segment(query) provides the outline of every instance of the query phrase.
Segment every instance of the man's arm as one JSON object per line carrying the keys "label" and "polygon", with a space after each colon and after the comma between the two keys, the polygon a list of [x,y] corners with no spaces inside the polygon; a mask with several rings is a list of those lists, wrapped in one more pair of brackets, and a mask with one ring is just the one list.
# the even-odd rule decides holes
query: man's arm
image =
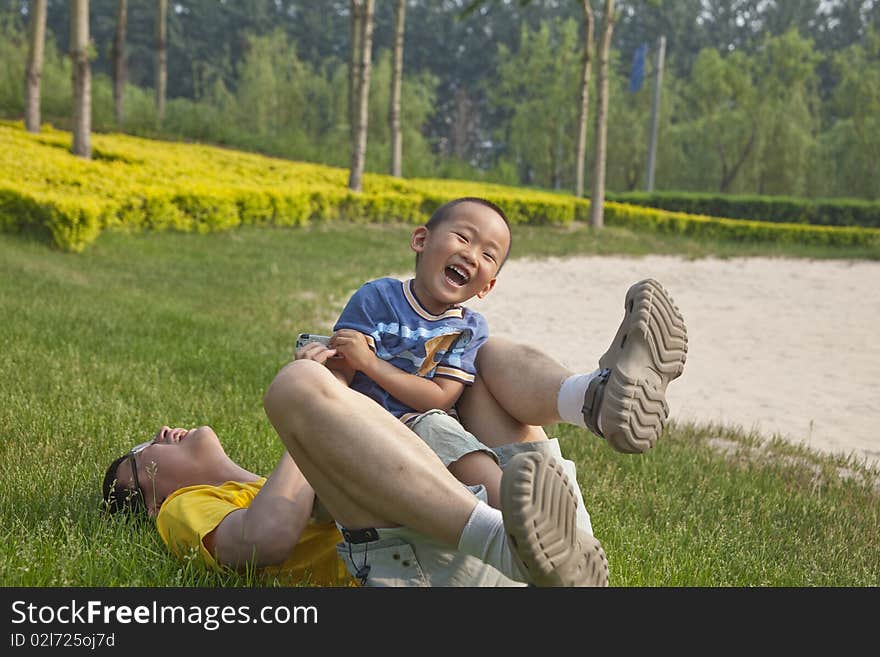
{"label": "man's arm", "polygon": [[251,564],[259,567],[283,563],[295,547],[310,518],[314,500],[314,492],[286,450],[277,466],[249,506],[232,512],[225,517],[213,532],[207,535],[203,541],[206,549],[214,555],[218,563],[234,567],[242,567]]}
{"label": "man's arm", "polygon": [[341,329],[333,334],[330,345],[336,352],[344,357],[345,361],[352,371],[360,371],[401,402],[417,411],[422,412],[433,409],[450,409],[464,391],[464,383],[443,377],[429,379],[408,373],[381,359],[370,348],[365,335],[352,329]]}

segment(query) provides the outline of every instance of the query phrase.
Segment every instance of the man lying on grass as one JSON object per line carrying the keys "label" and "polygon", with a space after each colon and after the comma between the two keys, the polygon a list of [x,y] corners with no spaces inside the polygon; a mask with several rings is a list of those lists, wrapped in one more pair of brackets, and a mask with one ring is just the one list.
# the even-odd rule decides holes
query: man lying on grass
{"label": "man lying on grass", "polygon": [[[340,538],[332,524],[309,523],[315,492],[343,531],[344,540],[336,549],[351,574],[367,585],[606,585],[607,563],[598,543],[585,545],[577,533],[593,534],[579,488],[573,485],[574,464],[561,458],[557,441],[548,439],[541,426],[563,421],[589,428],[621,452],[642,453],[654,445],[669,414],[664,392],[669,382],[681,374],[686,352],[686,332],[680,315],[660,284],[648,279],[631,287],[626,296],[624,319],[611,346],[593,374],[575,374],[533,348],[491,337],[478,351],[475,383],[465,390],[457,405],[460,421],[486,445],[495,450],[504,465],[500,511],[485,504],[485,491],[472,491],[457,482],[433,452],[411,430],[375,402],[341,383],[318,359],[297,360],[281,370],[264,397],[265,410],[288,451],[267,481],[230,461],[213,432],[207,427],[188,432],[163,428],[153,441],[115,460],[105,475],[104,494],[108,509],[138,508],[155,516],[162,539],[175,551],[197,549],[207,563],[233,566],[286,564],[295,569],[314,563],[315,583],[343,583],[329,547]],[[552,556],[539,549],[539,543],[556,545]]]}

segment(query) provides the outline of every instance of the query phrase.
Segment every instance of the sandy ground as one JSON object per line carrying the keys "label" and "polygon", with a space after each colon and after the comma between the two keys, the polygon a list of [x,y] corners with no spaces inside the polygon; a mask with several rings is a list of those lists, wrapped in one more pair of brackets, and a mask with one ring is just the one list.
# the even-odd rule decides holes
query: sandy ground
{"label": "sandy ground", "polygon": [[495,289],[484,299],[467,303],[487,317],[492,333],[531,342],[574,370],[593,371],[622,319],[624,294],[632,282],[653,276],[668,289],[686,320],[689,336],[689,352],[684,374],[669,386],[668,397],[673,418],[725,424],[758,431],[768,437],[775,433],[820,450],[850,455],[876,466],[880,461],[880,263],[861,261],[816,261],[797,259],[752,258],[687,260],[675,257],[653,256],[640,258],[604,257],[512,261],[506,264]]}

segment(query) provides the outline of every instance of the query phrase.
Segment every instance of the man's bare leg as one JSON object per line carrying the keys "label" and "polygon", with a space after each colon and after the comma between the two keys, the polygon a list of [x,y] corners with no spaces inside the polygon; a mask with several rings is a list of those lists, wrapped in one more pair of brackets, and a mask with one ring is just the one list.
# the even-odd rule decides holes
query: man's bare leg
{"label": "man's bare leg", "polygon": [[268,416],[291,455],[334,518],[348,528],[405,526],[452,546],[457,546],[461,530],[478,500],[454,478],[424,442],[374,401],[340,383],[326,367],[313,361],[299,360],[288,364],[278,374],[265,394],[264,405]]}
{"label": "man's bare leg", "polygon": [[[299,360],[285,366],[274,379],[263,400],[266,413],[296,463],[336,520],[348,528],[404,526],[485,561],[511,578],[547,585],[557,581],[566,585],[607,585],[607,563],[603,570],[604,552],[576,537],[574,523],[569,520],[576,513],[573,503],[551,504],[571,482],[558,471],[539,462],[532,488],[517,486],[510,506],[524,500],[539,500],[540,519],[530,518],[531,527],[558,527],[555,531],[572,549],[566,550],[563,562],[554,564],[562,579],[524,573],[521,566],[535,563],[540,540],[509,542],[508,537],[519,522],[516,518],[503,520],[500,512],[479,501],[457,481],[425,443],[375,402],[341,384],[325,366],[310,360]],[[537,531],[524,526],[521,530],[531,534]],[[582,568],[583,564],[598,564],[597,568]],[[519,471],[512,467],[511,476]]]}

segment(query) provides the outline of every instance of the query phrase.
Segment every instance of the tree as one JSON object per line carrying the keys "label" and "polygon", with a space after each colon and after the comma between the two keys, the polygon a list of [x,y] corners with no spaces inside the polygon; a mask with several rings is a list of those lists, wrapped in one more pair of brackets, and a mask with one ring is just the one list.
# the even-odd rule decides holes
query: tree
{"label": "tree", "polygon": [[368,120],[370,78],[374,0],[351,0],[352,12],[352,19],[357,18],[360,53],[358,57],[357,76],[354,86],[356,94],[355,117],[355,128],[352,141],[349,186],[351,190],[360,192],[362,188],[362,180],[366,155]]}
{"label": "tree", "polygon": [[592,190],[590,206],[590,225],[595,228],[602,228],[604,223],[604,205],[608,101],[609,57],[612,34],[615,20],[614,11],[614,0],[605,0],[604,8],[602,37],[598,46],[599,72],[595,128]]}
{"label": "tree", "polygon": [[687,133],[683,135],[684,147],[690,154],[688,166],[695,178],[691,188],[704,189],[713,186],[722,193],[729,193],[741,169],[756,148],[758,138],[760,97],[755,85],[752,72],[754,61],[742,52],[736,51],[724,58],[716,49],[706,48],[697,56],[690,81],[686,89],[688,96],[684,105],[691,118],[687,126]]}
{"label": "tree", "polygon": [[73,91],[73,141],[72,152],[76,155],[87,159],[91,159],[91,76],[89,56],[89,0],[71,0],[71,47]]}
{"label": "tree", "polygon": [[593,47],[594,16],[589,0],[581,0],[584,16],[584,43],[578,126],[578,130],[575,159],[576,163],[575,182],[575,195],[583,198],[583,182],[587,135],[587,123],[589,107],[589,90],[591,70],[591,55]]}
{"label": "tree", "polygon": [[497,132],[497,140],[504,144],[505,151],[500,166],[516,172],[517,182],[559,189],[571,186],[575,152],[571,145],[578,114],[575,106],[582,61],[578,33],[578,23],[573,20],[544,21],[534,32],[523,24],[518,51],[510,51],[504,43],[498,46],[498,75],[489,94],[494,106],[503,117],[500,122],[503,128]]}
{"label": "tree", "polygon": [[350,140],[353,145],[356,139],[356,127],[359,108],[358,102],[359,86],[361,78],[360,69],[362,50],[361,40],[363,35],[362,25],[363,21],[363,3],[356,0],[350,0],[350,46],[349,59],[348,96],[349,100],[348,114],[350,133]]}
{"label": "tree", "polygon": [[819,81],[815,70],[822,56],[815,52],[812,40],[802,37],[795,27],[780,35],[767,37],[759,50],[752,58],[754,62],[753,86],[758,90],[758,137],[747,180],[750,188],[760,194],[783,194],[800,196],[809,193],[808,179],[814,167],[810,157],[815,153],[818,129]]}
{"label": "tree", "polygon": [[165,110],[167,78],[167,0],[157,0],[157,6],[155,30],[156,64],[155,87],[156,110],[157,120],[160,124],[164,118]]}
{"label": "tree", "polygon": [[31,0],[31,14],[28,59],[25,87],[25,123],[27,131],[35,133],[40,131],[41,113],[40,100],[46,26],[46,0]]}
{"label": "tree", "polygon": [[873,199],[880,198],[877,181],[880,176],[880,29],[869,29],[862,42],[851,45],[834,56],[834,69],[840,80],[833,97],[833,105],[837,118],[827,135],[827,148],[835,165],[832,170],[820,172],[826,179],[830,173],[836,177],[832,188],[841,193]]}
{"label": "tree", "polygon": [[397,0],[395,4],[395,23],[391,86],[391,95],[389,117],[390,128],[391,160],[390,172],[392,176],[401,177],[402,144],[402,137],[400,121],[400,107],[402,83],[404,31],[406,4],[406,0]]}
{"label": "tree", "polygon": [[113,69],[113,93],[116,123],[121,127],[124,117],[124,92],[126,80],[126,67],[125,48],[127,21],[127,0],[118,0],[115,31],[112,49]]}

